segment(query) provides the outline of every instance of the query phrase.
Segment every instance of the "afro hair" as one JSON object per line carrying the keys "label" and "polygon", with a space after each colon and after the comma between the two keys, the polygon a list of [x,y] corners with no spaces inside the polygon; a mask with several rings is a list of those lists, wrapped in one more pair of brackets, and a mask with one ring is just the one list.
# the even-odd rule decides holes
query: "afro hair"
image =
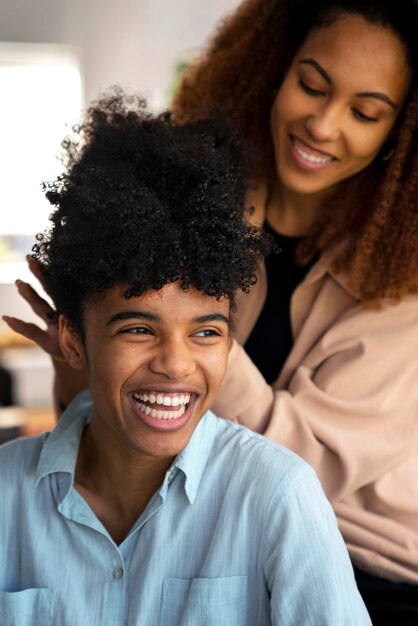
{"label": "afro hair", "polygon": [[244,220],[247,184],[242,162],[243,145],[236,131],[216,115],[201,121],[180,125],[175,123],[168,112],[154,116],[147,111],[145,101],[138,95],[126,95],[119,89],[114,89],[91,106],[82,125],[74,129],[75,135],[63,141],[65,173],[55,181],[44,185],[46,196],[55,209],[50,218],[50,230],[38,235],[32,253],[45,265],[44,274],[59,315],[63,313],[77,331],[83,332],[83,310],[90,299],[116,284],[126,284],[125,297],[131,298],[178,280],[185,291],[190,286],[214,298],[227,297],[233,305],[236,290],[248,292],[255,279],[256,266],[262,255],[268,252],[269,244],[264,235]]}

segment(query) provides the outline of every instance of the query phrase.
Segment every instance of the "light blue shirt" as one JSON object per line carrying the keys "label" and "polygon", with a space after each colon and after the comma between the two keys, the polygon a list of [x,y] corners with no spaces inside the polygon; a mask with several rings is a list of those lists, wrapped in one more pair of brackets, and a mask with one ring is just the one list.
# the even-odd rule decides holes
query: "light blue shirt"
{"label": "light blue shirt", "polygon": [[293,453],[245,429],[207,413],[197,427],[187,447],[177,457],[160,487],[121,545],[116,545],[81,495],[73,488],[74,472],[80,439],[92,407],[86,392],[74,401],[51,434],[15,441],[0,448],[0,625],[7,626],[266,626],[271,624],[286,626],[371,626],[369,618],[356,588],[351,565],[333,513],[311,468]]}

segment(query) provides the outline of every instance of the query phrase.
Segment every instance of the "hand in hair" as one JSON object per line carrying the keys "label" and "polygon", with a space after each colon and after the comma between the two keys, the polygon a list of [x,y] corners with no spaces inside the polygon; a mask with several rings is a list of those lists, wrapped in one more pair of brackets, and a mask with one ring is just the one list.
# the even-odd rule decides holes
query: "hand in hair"
{"label": "hand in hair", "polygon": [[[20,319],[5,315],[2,318],[13,331],[34,342],[43,350],[47,353],[56,357],[61,355],[58,337],[58,330],[55,309],[28,283],[17,279],[16,285],[19,295],[26,301],[33,311],[46,325],[45,330],[33,323],[26,322]],[[44,291],[48,293],[47,285],[43,276],[43,267],[41,263],[29,255],[28,260],[28,265],[30,270],[34,276],[39,282]]]}

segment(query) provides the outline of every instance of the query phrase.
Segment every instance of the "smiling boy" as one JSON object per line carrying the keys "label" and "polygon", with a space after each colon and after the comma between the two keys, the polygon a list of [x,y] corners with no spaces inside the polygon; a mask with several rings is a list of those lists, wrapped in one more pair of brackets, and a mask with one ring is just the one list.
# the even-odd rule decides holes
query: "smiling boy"
{"label": "smiling boy", "polygon": [[124,98],[118,91],[90,109],[78,142],[67,142],[66,174],[47,187],[47,197],[55,207],[51,230],[38,238],[36,254],[46,265],[45,274],[60,315],[60,340],[63,353],[72,367],[87,371],[90,388],[70,405],[52,433],[12,443],[0,449],[0,623],[9,626],[226,626],[303,625],[334,626],[371,624],[355,585],[350,562],[333,514],[311,469],[294,454],[239,426],[216,418],[209,410],[226,370],[230,340],[231,310],[237,290],[249,290],[257,264],[267,245],[262,235],[243,221],[246,186],[240,166],[240,145],[234,133],[214,119],[179,127],[167,115],[152,118],[136,98]]}

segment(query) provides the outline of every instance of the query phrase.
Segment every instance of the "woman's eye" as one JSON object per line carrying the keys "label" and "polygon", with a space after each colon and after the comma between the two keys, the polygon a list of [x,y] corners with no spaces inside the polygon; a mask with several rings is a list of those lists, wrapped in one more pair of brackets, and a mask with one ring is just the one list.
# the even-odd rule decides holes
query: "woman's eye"
{"label": "woman's eye", "polygon": [[352,109],[354,117],[358,120],[362,122],[378,122],[379,118],[368,116],[356,109]]}
{"label": "woman's eye", "polygon": [[315,97],[325,96],[325,93],[319,90],[313,88],[308,85],[303,81],[299,79],[299,84],[303,91],[309,95]]}

